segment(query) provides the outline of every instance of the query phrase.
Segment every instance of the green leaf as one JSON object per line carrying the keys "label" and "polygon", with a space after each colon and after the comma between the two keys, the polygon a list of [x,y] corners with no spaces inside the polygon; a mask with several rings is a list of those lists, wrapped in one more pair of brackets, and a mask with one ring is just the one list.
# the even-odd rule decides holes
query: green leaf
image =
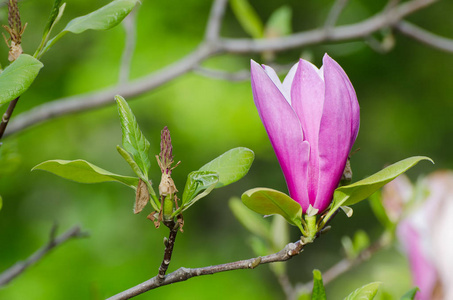
{"label": "green leaf", "polygon": [[282,216],[291,224],[297,226],[302,230],[301,220],[302,218],[302,209],[299,204],[287,195],[279,191],[267,188],[257,188],[246,191],[242,194],[241,198],[243,202],[247,207],[256,212],[261,214],[268,215],[278,214]]}
{"label": "green leaf", "polygon": [[2,208],[2,204],[3,204],[2,200],[2,196],[0,194],[0,211]]}
{"label": "green leaf", "polygon": [[230,2],[233,12],[246,33],[247,33],[251,36],[256,39],[263,37],[263,24],[260,18],[257,13],[247,0],[230,0]]}
{"label": "green leaf", "polygon": [[47,43],[42,53],[46,52],[52,45],[68,32],[71,32],[77,34],[81,33],[87,30],[107,30],[119,24],[130,12],[135,6],[138,0],[115,0],[95,11],[91,13],[74,19],[69,22],[63,30]]}
{"label": "green leaf", "polygon": [[414,300],[416,295],[417,291],[419,291],[419,288],[417,287],[415,287],[413,288],[404,294],[400,299],[401,300]]}
{"label": "green leaf", "polygon": [[426,160],[433,162],[430,158],[422,156],[417,156],[408,158],[393,164],[378,172],[364,179],[349,185],[340,187],[335,190],[333,204],[324,220],[328,220],[333,213],[341,206],[349,206],[357,203],[365,199],[383,186],[421,161]]}
{"label": "green leaf", "polygon": [[244,205],[238,198],[235,197],[230,199],[229,203],[229,207],[235,216],[244,227],[252,233],[266,240],[270,240],[271,233],[270,225],[262,216],[257,214],[253,212]]}
{"label": "green leaf", "polygon": [[143,181],[148,181],[148,172],[151,165],[148,154],[150,146],[149,142],[144,136],[139,127],[135,117],[126,101],[120,96],[118,95],[114,97],[117,102],[118,107],[118,111],[120,118],[122,130],[122,144],[126,151],[128,151],[132,156],[137,165],[139,166],[146,180]]}
{"label": "green leaf", "polygon": [[265,29],[265,36],[271,38],[280,37],[291,34],[292,30],[291,26],[292,10],[290,6],[284,5],[273,12],[269,18],[266,24]]}
{"label": "green leaf", "polygon": [[47,23],[44,29],[43,38],[44,39],[48,34],[53,26],[55,22],[59,16],[61,17],[60,9],[62,0],[54,0],[54,3]]}
{"label": "green leaf", "polygon": [[137,187],[139,179],[135,177],[124,176],[112,173],[88,162],[84,160],[75,160],[71,161],[65,160],[50,160],[39,164],[31,170],[42,170],[50,172],[61,177],[81,183],[96,183],[114,181],[122,183],[134,189]]}
{"label": "green leaf", "polygon": [[205,171],[216,172],[219,177],[219,181],[216,187],[217,188],[225,186],[237,181],[246,175],[248,172],[254,159],[254,155],[253,151],[247,148],[242,147],[238,147],[230,150],[221,155],[203,166],[198,171]]}
{"label": "green leaf", "polygon": [[379,282],[375,282],[362,286],[363,287],[357,289],[346,297],[344,300],[373,300],[378,290],[380,284]]}
{"label": "green leaf", "polygon": [[390,220],[385,209],[383,205],[382,200],[381,192],[379,190],[369,196],[369,202],[372,209],[376,217],[385,228],[389,230],[393,230],[395,228],[395,224]]}
{"label": "green leaf", "polygon": [[43,65],[40,61],[29,55],[25,54],[21,54],[18,58],[7,67],[3,71],[0,75],[0,105],[7,103],[22,95],[30,86],[38,74]]}
{"label": "green leaf", "polygon": [[[213,172],[205,171],[194,171],[189,173],[183,193],[182,200],[182,207],[173,214],[176,215],[179,211],[183,211],[195,203],[195,202],[209,194],[215,187],[218,182],[219,178],[217,173]],[[200,194],[198,193],[203,192]]]}
{"label": "green leaf", "polygon": [[326,296],[323,282],[321,273],[320,271],[315,269],[314,271],[313,269],[313,285],[312,300],[325,300],[327,299]]}

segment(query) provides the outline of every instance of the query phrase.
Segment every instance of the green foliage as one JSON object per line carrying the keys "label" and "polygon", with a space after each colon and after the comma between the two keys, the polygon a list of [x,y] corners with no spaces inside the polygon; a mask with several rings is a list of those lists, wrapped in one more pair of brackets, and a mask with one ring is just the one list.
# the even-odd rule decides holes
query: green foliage
{"label": "green foliage", "polygon": [[258,236],[266,240],[268,240],[271,235],[271,230],[269,222],[265,221],[262,216],[257,214],[249,209],[237,198],[231,198],[229,202],[229,206],[231,210],[235,216],[240,222],[243,226],[253,234]]}
{"label": "green foliage", "polygon": [[[206,171],[194,171],[190,173],[189,172],[182,198],[182,211],[183,211],[192,205],[197,201],[211,192],[215,187],[219,180],[219,176],[216,172]],[[202,190],[204,193],[199,194]]]}
{"label": "green foliage", "polygon": [[238,147],[230,150],[221,155],[203,166],[198,171],[205,171],[216,172],[219,177],[219,181],[217,184],[216,188],[222,187],[230,184],[240,179],[245,176],[248,172],[253,162],[254,158],[254,152],[247,148],[242,147]]}
{"label": "green foliage", "polygon": [[378,290],[380,283],[378,282],[374,282],[363,286],[362,287],[357,289],[346,297],[344,300],[373,300]]}
{"label": "green foliage", "polygon": [[84,160],[75,160],[71,161],[65,160],[49,160],[35,166],[32,170],[42,170],[50,172],[61,177],[81,183],[96,183],[114,181],[122,183],[134,189],[135,189],[138,184],[138,178],[115,174],[94,165]]}
{"label": "green foliage", "polygon": [[118,106],[118,112],[120,117],[122,132],[122,144],[126,151],[127,151],[131,154],[133,159],[140,169],[143,176],[139,176],[146,182],[148,179],[148,172],[151,165],[149,158],[149,150],[150,144],[141,131],[135,117],[126,101],[120,95],[114,96]]}
{"label": "green foliage", "polygon": [[0,210],[2,209],[3,199],[2,201],[2,197],[0,194]]}
{"label": "green foliage", "polygon": [[379,190],[369,196],[369,202],[374,214],[381,224],[388,230],[393,231],[395,227],[395,225],[389,218],[383,205],[382,200],[381,192]]}
{"label": "green foliage", "polygon": [[419,288],[417,287],[415,287],[413,288],[404,294],[400,299],[401,300],[414,300],[416,295],[417,291],[419,291]]}
{"label": "green foliage", "polygon": [[18,58],[7,67],[3,71],[0,75],[0,105],[10,102],[24,93],[30,86],[38,74],[43,65],[40,61],[29,55],[25,54],[21,54]]}
{"label": "green foliage", "polygon": [[188,176],[182,198],[182,206],[172,214],[175,216],[180,212],[185,210],[200,199],[206,196],[215,188],[219,188],[235,182],[245,176],[250,168],[254,158],[254,153],[249,149],[243,147],[239,147],[228,151],[201,167],[198,171],[191,172]]}
{"label": "green foliage", "polygon": [[64,12],[65,7],[66,3],[61,4],[61,0],[54,0],[54,4],[49,17],[48,22],[45,27],[43,33],[42,39],[40,44],[34,55],[34,57],[40,58],[43,53],[41,53],[42,50],[44,46],[47,42],[49,38],[51,32],[53,28],[58,22],[61,18]]}
{"label": "green foliage", "polygon": [[263,37],[263,24],[258,14],[257,13],[247,0],[230,0],[231,7],[235,15],[245,32],[251,36],[256,39]]}
{"label": "green foliage", "polygon": [[299,204],[287,195],[279,191],[267,188],[254,188],[256,189],[251,189],[243,193],[241,199],[246,206],[255,212],[266,215],[278,214],[284,217],[289,223],[298,227],[303,231],[301,222],[302,218],[302,209]]}
{"label": "green foliage", "polygon": [[393,164],[374,174],[364,179],[349,185],[340,187],[335,190],[333,202],[329,212],[326,216],[324,220],[328,220],[333,213],[340,207],[345,205],[347,206],[355,204],[365,199],[386,184],[418,163],[423,160],[428,160],[432,162],[430,158],[422,156],[415,156],[403,160]]}
{"label": "green foliage", "polygon": [[115,0],[91,13],[74,19],[69,22],[63,30],[47,43],[42,52],[41,55],[47,51],[62,37],[67,33],[70,32],[77,34],[81,33],[87,30],[107,30],[119,24],[130,12],[135,6],[138,0]]}
{"label": "green foliage", "polygon": [[286,35],[291,34],[292,30],[291,24],[292,14],[292,10],[290,6],[284,5],[273,12],[269,18],[266,24],[265,29],[265,35],[269,37],[280,37]]}
{"label": "green foliage", "polygon": [[327,299],[326,296],[323,282],[321,273],[320,271],[315,269],[314,271],[313,269],[313,285],[312,300],[325,300]]}
{"label": "green foliage", "polygon": [[357,230],[352,240],[348,237],[346,236],[342,237],[341,241],[347,257],[350,259],[354,259],[355,258],[364,250],[370,245],[370,241],[368,236],[365,231],[361,230]]}

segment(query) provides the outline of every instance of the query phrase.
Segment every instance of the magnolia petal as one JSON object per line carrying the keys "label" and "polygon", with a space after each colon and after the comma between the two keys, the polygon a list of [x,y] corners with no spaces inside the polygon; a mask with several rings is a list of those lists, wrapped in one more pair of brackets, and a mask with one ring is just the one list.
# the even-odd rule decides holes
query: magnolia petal
{"label": "magnolia petal", "polygon": [[310,146],[309,164],[308,175],[309,181],[307,186],[310,203],[313,205],[315,201],[318,187],[319,169],[319,162],[318,139],[323,111],[325,89],[323,79],[319,76],[317,68],[306,60],[300,60],[298,68],[295,75],[291,91],[292,106],[299,118],[303,129],[305,140],[309,142]]}
{"label": "magnolia petal", "polygon": [[349,94],[352,114],[351,130],[352,134],[351,139],[351,148],[358,134],[360,122],[360,109],[356,94],[352,84],[349,79],[347,75],[338,63],[332,59],[326,54],[325,54],[324,58],[330,60],[332,67],[336,69],[343,79],[345,87],[346,87]]}
{"label": "magnolia petal", "polygon": [[319,141],[318,145],[320,162],[319,163],[319,176],[317,197],[314,206],[322,211],[327,208],[332,199],[333,192],[338,185],[345,166],[348,155],[352,146],[351,144],[352,134],[351,129],[352,115],[351,98],[347,85],[345,85],[342,73],[338,68],[336,63],[327,54],[323,59],[325,87],[325,96],[319,134]]}
{"label": "magnolia petal", "polygon": [[[297,62],[290,70],[285,78],[283,82],[283,89],[287,91],[289,91],[289,98],[291,98],[291,89],[294,77],[298,68],[299,62]],[[291,99],[289,99],[289,103],[291,104],[292,103]]]}
{"label": "magnolia petal", "polygon": [[397,234],[399,239],[403,244],[409,259],[414,284],[420,288],[419,292],[417,294],[417,299],[422,300],[427,300],[432,299],[433,290],[438,279],[436,271],[433,264],[429,259],[422,246],[422,238],[412,225],[408,220],[404,220],[399,223],[397,230]]}
{"label": "magnolia petal", "polygon": [[280,90],[261,66],[252,60],[251,63],[251,81],[254,100],[260,116],[266,130],[279,162],[286,180],[291,197],[301,204],[308,203],[308,198],[306,188],[302,183],[307,182],[307,171],[309,148],[308,142],[304,142],[302,129],[298,117]]}
{"label": "magnolia petal", "polygon": [[277,74],[274,69],[269,66],[263,64],[262,66],[264,69],[266,73],[276,86],[284,96],[288,103],[292,103],[290,101],[290,89],[285,89]]}

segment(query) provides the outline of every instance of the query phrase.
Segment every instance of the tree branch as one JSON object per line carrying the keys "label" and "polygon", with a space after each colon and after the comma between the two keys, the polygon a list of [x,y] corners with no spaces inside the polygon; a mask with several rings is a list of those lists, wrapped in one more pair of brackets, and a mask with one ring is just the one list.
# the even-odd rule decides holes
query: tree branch
{"label": "tree branch", "polygon": [[437,49],[447,52],[453,53],[453,39],[446,38],[438,36],[410,23],[406,21],[401,21],[394,25],[395,30],[396,28],[400,32],[416,40],[417,41]]}
{"label": "tree branch", "polygon": [[[341,260],[324,272],[322,273],[324,286],[326,285],[354,267],[370,259],[371,256],[383,249],[388,247],[391,244],[392,240],[385,232],[376,242],[358,254],[356,258],[353,259],[345,258]],[[295,294],[297,295],[304,291],[310,290],[313,285],[313,281],[305,283],[296,285],[295,291],[296,290]]]}
{"label": "tree branch", "polygon": [[296,241],[298,242],[288,244],[279,252],[265,256],[218,265],[192,269],[183,267],[169,274],[162,280],[160,280],[158,275],[136,286],[107,299],[110,300],[118,300],[129,299],[150,290],[166,285],[187,280],[193,277],[213,274],[228,271],[242,269],[252,269],[262,264],[286,261],[299,254],[303,249],[305,245],[300,242],[302,241]]}
{"label": "tree branch", "polygon": [[327,30],[323,28],[310,30],[278,38],[257,40],[251,39],[217,38],[225,6],[227,0],[218,0],[214,2],[207,26],[215,28],[206,28],[205,40],[201,42],[197,49],[180,60],[158,71],[151,74],[130,82],[126,85],[119,85],[91,93],[64,98],[43,104],[21,114],[13,120],[6,131],[7,135],[20,131],[35,124],[68,114],[89,110],[114,103],[113,98],[116,94],[120,94],[124,97],[131,98],[152,90],[196,68],[205,60],[215,55],[227,53],[261,53],[265,51],[280,51],[327,42],[338,42],[361,39],[365,38],[371,34],[384,28],[395,26],[405,17],[436,2],[438,0],[412,0],[387,9],[366,20],[349,25],[338,26]]}
{"label": "tree branch", "polygon": [[14,110],[17,103],[19,99],[19,97],[16,98],[10,102],[6,111],[3,115],[1,119],[0,128],[0,139],[2,138],[5,132],[6,128]]}
{"label": "tree branch", "polygon": [[139,6],[137,5],[122,22],[123,26],[125,30],[126,37],[125,38],[125,44],[121,59],[119,74],[119,78],[118,83],[123,85],[129,81],[130,71],[132,59],[136,44],[136,19],[137,13]]}
{"label": "tree branch", "polygon": [[226,6],[228,2],[227,0],[215,0],[213,5],[212,6],[209,18],[207,23],[205,35],[205,40],[208,41],[214,41],[218,39],[220,35],[221,24],[222,22]]}
{"label": "tree branch", "polygon": [[47,244],[38,250],[29,257],[24,261],[18,262],[11,267],[0,274],[0,287],[5,285],[15,278],[21,274],[30,266],[34,264],[40,260],[53,249],[59,246],[69,240],[73,238],[78,238],[87,236],[87,233],[81,231],[81,229],[78,225],[71,228],[61,235],[55,238],[56,225],[54,225],[51,231],[50,238]]}
{"label": "tree branch", "polygon": [[168,225],[167,226],[170,230],[169,238],[164,240],[165,247],[164,256],[163,260],[159,269],[157,277],[158,277],[158,280],[162,281],[165,279],[165,275],[169,265],[171,261],[171,258],[175,242],[176,236],[178,232],[178,228],[175,223],[173,221]]}

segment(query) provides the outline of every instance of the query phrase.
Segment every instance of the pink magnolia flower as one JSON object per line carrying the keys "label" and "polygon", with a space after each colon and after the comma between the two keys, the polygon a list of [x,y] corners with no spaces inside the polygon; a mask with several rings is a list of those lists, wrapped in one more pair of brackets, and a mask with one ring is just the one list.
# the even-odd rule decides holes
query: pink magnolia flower
{"label": "pink magnolia flower", "polygon": [[345,167],[348,155],[358,134],[359,126],[359,106],[355,92],[352,85],[343,69],[331,58],[326,54],[323,59],[323,66],[319,69],[309,62],[302,59],[292,67],[285,79],[281,82],[274,70],[268,66],[262,66],[251,60],[251,81],[254,100],[260,116],[271,142],[283,172],[291,197],[300,204],[305,214],[310,205],[321,212],[325,210],[331,203],[334,190],[338,185]]}
{"label": "pink magnolia flower", "polygon": [[[416,296],[416,300],[448,300],[453,299],[453,254],[453,217],[453,171],[436,171],[428,176],[421,182],[423,195],[427,195],[418,200],[423,202],[414,204],[416,205],[398,225],[397,231],[398,237],[406,252],[409,260],[414,285],[418,286],[420,290]],[[412,187],[409,192],[415,192]]]}

